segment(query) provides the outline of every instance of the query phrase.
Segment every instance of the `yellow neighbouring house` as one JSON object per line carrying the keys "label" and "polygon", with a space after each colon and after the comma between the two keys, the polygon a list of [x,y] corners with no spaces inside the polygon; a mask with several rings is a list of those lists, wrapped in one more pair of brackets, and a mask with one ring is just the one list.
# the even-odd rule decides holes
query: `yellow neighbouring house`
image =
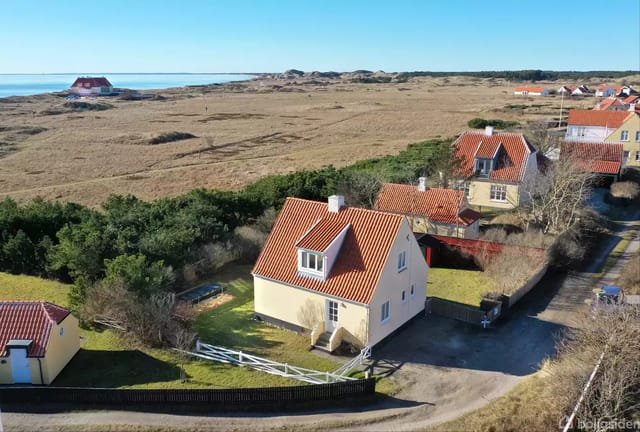
{"label": "yellow neighbouring house", "polygon": [[427,265],[406,218],[400,215],[358,208],[345,207],[343,197],[334,195],[325,203],[292,198],[287,198],[253,270],[256,318],[293,330],[310,332],[310,345],[332,352],[344,342],[360,347],[374,346],[424,310],[426,297]]}
{"label": "yellow neighbouring house", "polygon": [[384,183],[373,207],[377,210],[406,215],[414,233],[419,233],[446,236],[469,239],[477,239],[479,235],[479,227],[480,213],[471,209],[467,200],[465,191],[459,190],[427,187],[427,181],[426,177],[419,177],[418,186],[389,183]]}
{"label": "yellow neighbouring house", "polygon": [[50,384],[80,349],[80,340],[78,320],[66,309],[48,302],[36,301],[0,301],[0,384]]}
{"label": "yellow neighbouring house", "polygon": [[538,152],[535,146],[526,140],[523,134],[511,133],[496,133],[493,127],[487,126],[483,132],[470,131],[463,134],[454,142],[456,158],[461,161],[456,177],[463,179],[458,181],[458,188],[465,191],[469,204],[481,207],[487,207],[508,209],[517,207],[529,201],[530,197],[530,191],[539,173],[538,166]]}
{"label": "yellow neighbouring house", "polygon": [[567,133],[565,138],[565,142],[601,142],[613,144],[623,144],[623,166],[640,167],[640,114],[636,112],[634,103],[634,109],[630,111],[575,110],[570,111],[568,121]]}

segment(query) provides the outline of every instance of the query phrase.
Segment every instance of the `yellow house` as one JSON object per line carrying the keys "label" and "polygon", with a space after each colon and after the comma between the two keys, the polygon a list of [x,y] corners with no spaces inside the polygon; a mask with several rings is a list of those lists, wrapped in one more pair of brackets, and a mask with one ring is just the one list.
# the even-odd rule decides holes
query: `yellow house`
{"label": "yellow house", "polygon": [[78,322],[76,318],[71,315],[69,310],[47,302],[11,301],[0,301],[0,384],[50,384],[76,353],[80,348],[80,339]]}
{"label": "yellow house", "polygon": [[328,203],[288,198],[258,259],[252,273],[254,277],[255,315],[262,320],[298,331],[310,331],[311,345],[332,352],[344,342],[360,347],[375,345],[425,309],[427,266],[407,220],[404,216],[365,209],[344,207],[343,196],[330,196]]}
{"label": "yellow house", "polygon": [[623,145],[624,152],[623,159],[623,165],[630,166],[640,167],[640,115],[635,112],[631,112],[621,125],[608,136],[604,141],[608,143],[619,143]]}
{"label": "yellow house", "polygon": [[470,208],[464,190],[458,190],[427,187],[426,178],[420,176],[418,186],[388,183],[383,184],[375,204],[374,209],[405,215],[408,219],[413,232],[470,239],[477,239],[479,235],[479,224],[480,214]]}
{"label": "yellow house", "polygon": [[454,144],[457,158],[462,162],[457,174],[461,179],[459,187],[465,190],[469,204],[481,207],[508,208],[515,208],[528,201],[530,188],[538,174],[537,150],[522,134],[510,133],[495,133],[493,127],[489,126],[482,132],[467,132],[460,136]]}

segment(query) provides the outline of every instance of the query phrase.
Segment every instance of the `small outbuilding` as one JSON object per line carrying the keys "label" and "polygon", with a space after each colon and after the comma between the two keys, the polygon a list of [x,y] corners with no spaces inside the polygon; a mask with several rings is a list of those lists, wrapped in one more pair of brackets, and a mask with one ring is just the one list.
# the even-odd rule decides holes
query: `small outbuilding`
{"label": "small outbuilding", "polygon": [[65,308],[43,301],[0,301],[0,384],[50,384],[80,349],[80,340],[78,320]]}
{"label": "small outbuilding", "polygon": [[77,94],[83,96],[104,96],[114,94],[113,86],[106,77],[78,77],[71,87],[72,91]]}

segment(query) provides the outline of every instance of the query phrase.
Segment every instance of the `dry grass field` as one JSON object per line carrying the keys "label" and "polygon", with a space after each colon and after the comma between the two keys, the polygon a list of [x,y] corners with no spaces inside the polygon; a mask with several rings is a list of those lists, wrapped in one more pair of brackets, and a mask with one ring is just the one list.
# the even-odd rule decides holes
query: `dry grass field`
{"label": "dry grass field", "polygon": [[[433,138],[455,136],[467,129],[466,122],[475,117],[515,120],[525,123],[527,119],[550,119],[559,113],[560,97],[525,97],[512,95],[515,84],[503,80],[462,77],[415,78],[406,83],[358,84],[338,80],[278,81],[260,80],[219,86],[199,87],[158,91],[165,98],[160,100],[127,101],[116,98],[99,98],[91,103],[109,104],[105,110],[69,110],[64,98],[52,95],[0,99],[0,199],[9,196],[22,200],[39,196],[97,206],[111,193],[124,194],[131,193],[147,200],[181,194],[195,187],[238,189],[266,175],[334,165],[340,167],[361,159],[396,153],[412,142]],[[150,144],[152,139],[170,132],[190,133],[197,137],[168,143]],[[564,100],[564,108],[591,108],[596,102],[593,98]],[[551,89],[574,83],[548,83]]]}

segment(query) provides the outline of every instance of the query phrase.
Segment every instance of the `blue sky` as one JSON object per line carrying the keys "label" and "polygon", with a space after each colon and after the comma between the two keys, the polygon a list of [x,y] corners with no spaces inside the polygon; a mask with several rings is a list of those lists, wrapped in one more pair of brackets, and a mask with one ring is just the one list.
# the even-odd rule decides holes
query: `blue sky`
{"label": "blue sky", "polygon": [[520,69],[584,70],[640,70],[640,0],[482,0],[384,0],[240,0],[224,1],[170,0],[120,0],[95,2],[68,0],[0,0],[0,73],[112,72],[279,72],[289,68],[345,71],[359,69],[394,71],[428,70],[437,71],[515,70]]}

